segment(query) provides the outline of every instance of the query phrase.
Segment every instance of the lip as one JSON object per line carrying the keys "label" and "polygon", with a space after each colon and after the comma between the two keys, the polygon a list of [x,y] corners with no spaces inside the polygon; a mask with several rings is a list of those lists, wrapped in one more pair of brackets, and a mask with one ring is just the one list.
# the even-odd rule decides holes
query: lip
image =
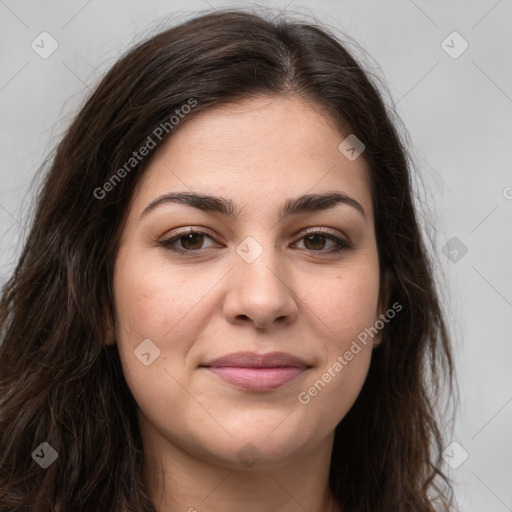
{"label": "lip", "polygon": [[246,390],[255,391],[261,391],[277,389],[305,372],[310,366],[299,358],[283,352],[274,352],[266,354],[259,354],[251,352],[239,352],[224,356],[207,363],[200,365],[228,382]]}
{"label": "lip", "polygon": [[307,368],[309,365],[299,358],[284,352],[273,352],[265,354],[259,354],[252,352],[236,352],[202,364],[201,366],[214,367],[232,367],[255,368],[267,368],[292,367]]}

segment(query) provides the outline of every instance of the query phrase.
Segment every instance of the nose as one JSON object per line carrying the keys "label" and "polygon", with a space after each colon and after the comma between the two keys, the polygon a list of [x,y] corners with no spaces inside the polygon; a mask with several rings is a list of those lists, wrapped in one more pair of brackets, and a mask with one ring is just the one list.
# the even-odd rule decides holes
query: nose
{"label": "nose", "polygon": [[228,273],[228,289],[224,303],[224,313],[227,320],[231,323],[241,324],[252,322],[256,328],[262,329],[270,328],[273,323],[278,323],[282,326],[290,324],[296,320],[298,309],[296,298],[289,275],[283,267],[283,263],[279,259],[279,255],[269,249],[265,250],[255,261],[250,263],[236,255],[233,270]]}

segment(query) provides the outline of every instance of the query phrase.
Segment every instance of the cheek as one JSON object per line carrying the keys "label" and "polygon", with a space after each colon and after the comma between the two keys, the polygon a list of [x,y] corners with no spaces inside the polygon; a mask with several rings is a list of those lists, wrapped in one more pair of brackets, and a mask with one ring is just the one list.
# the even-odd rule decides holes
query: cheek
{"label": "cheek", "polygon": [[377,318],[378,311],[379,273],[377,264],[362,264],[357,266],[352,266],[349,271],[336,271],[329,278],[321,279],[312,277],[303,283],[303,290],[301,297],[304,303],[317,319],[322,335],[330,349],[342,350],[365,329],[373,325]]}
{"label": "cheek", "polygon": [[[209,317],[203,312],[205,302],[200,300],[213,285],[209,279],[193,280],[186,272],[172,271],[161,262],[156,262],[143,255],[134,248],[120,248],[115,264],[113,284],[117,327],[117,344],[125,379],[137,403],[146,411],[151,411],[150,415],[159,416],[158,408],[171,402],[177,407],[185,397],[178,383],[182,380],[183,362],[192,343],[204,328],[202,319]],[[203,317],[197,313],[201,307]],[[145,363],[143,355],[149,353]]]}
{"label": "cheek", "polygon": [[323,335],[318,341],[322,346],[323,357],[321,365],[309,381],[301,388],[298,400],[309,412],[328,428],[334,428],[350,409],[357,398],[366,378],[373,350],[372,338],[368,333],[370,328],[374,325],[377,318],[379,279],[378,271],[370,267],[357,272],[336,274],[316,293],[307,296],[307,305],[319,320],[317,324],[323,331]]}
{"label": "cheek", "polygon": [[[167,338],[182,339],[189,330],[200,330],[202,317],[196,313],[205,307],[201,300],[216,283],[215,276],[203,275],[203,279],[195,279],[191,271],[170,271],[161,261],[153,263],[135,251],[130,253],[119,251],[114,274],[114,295],[117,317],[124,331],[132,340],[149,338],[161,343]],[[195,321],[190,322],[192,314]]]}

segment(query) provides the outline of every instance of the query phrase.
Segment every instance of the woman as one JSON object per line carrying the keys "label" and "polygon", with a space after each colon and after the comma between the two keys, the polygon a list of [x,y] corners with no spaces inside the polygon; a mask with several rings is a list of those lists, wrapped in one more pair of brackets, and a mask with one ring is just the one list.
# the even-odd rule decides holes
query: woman
{"label": "woman", "polygon": [[433,397],[452,386],[452,361],[449,340],[412,198],[407,154],[376,87],[346,49],[326,29],[280,17],[274,19],[242,10],[217,10],[160,33],[130,51],[111,68],[76,117],[58,147],[39,194],[32,226],[16,269],[4,287],[1,305],[0,390],[0,510],[63,511],[230,511],[417,511],[449,510],[452,492],[440,466],[442,439]]}

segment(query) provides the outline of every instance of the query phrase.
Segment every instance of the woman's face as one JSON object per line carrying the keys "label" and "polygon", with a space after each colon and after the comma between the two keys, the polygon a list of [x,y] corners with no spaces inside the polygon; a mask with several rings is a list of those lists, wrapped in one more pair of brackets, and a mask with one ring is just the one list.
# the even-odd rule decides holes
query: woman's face
{"label": "woman's face", "polygon": [[[350,409],[365,380],[375,339],[358,337],[379,319],[379,269],[370,190],[363,158],[349,159],[337,148],[345,137],[315,107],[298,100],[267,97],[212,110],[187,121],[154,155],[132,200],[118,250],[114,273],[114,290],[118,346],[126,380],[139,408],[138,414],[144,442],[179,447],[195,457],[230,467],[271,468],[298,459],[332,438],[335,427]],[[216,366],[214,361],[239,352],[252,352],[254,357],[235,357]],[[321,195],[339,194],[342,201],[322,200]],[[185,195],[211,196],[216,199],[186,199]],[[180,193],[182,198],[157,201],[167,195]],[[257,357],[270,354],[269,361]],[[185,235],[190,228],[198,234]],[[289,355],[271,356],[275,351]]]}

